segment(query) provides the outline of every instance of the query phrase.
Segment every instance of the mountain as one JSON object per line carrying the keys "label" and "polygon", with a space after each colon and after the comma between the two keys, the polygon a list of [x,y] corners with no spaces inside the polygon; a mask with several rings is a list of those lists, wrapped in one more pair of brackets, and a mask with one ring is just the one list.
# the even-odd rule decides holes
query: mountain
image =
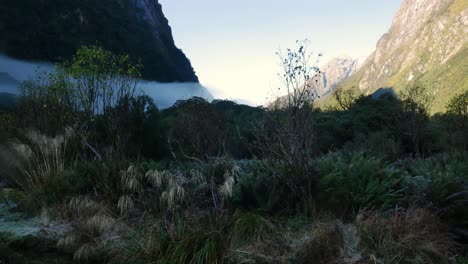
{"label": "mountain", "polygon": [[128,54],[131,58],[140,59],[144,67],[142,73],[144,79],[153,80],[161,82],[199,82],[189,61],[183,52],[175,46],[171,29],[162,11],[162,7],[157,0],[11,0],[1,0],[0,5],[0,53],[20,60],[58,62],[71,57],[77,49],[83,45],[98,45],[117,54]]}
{"label": "mountain", "polygon": [[364,94],[370,94],[381,87],[391,87],[397,91],[414,82],[418,82],[426,86],[435,98],[432,108],[432,112],[443,111],[449,99],[459,93],[468,89],[468,1],[464,0],[403,0],[402,4],[393,20],[390,30],[378,41],[375,51],[370,55],[361,68],[344,83],[344,87],[357,86]]}
{"label": "mountain", "polygon": [[18,87],[20,83],[8,74],[6,73],[0,72],[0,92],[4,93],[8,93],[13,94],[17,93],[17,87]]}
{"label": "mountain", "polygon": [[331,60],[324,65],[320,69],[323,73],[316,87],[319,95],[324,96],[328,94],[335,88],[337,84],[345,80],[354,73],[356,72],[359,66],[359,60],[348,57],[338,57]]}

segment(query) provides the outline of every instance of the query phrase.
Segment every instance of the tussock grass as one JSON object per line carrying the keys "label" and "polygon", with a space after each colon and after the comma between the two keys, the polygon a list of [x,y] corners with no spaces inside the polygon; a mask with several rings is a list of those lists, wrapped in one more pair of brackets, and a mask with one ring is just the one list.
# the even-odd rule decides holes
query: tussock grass
{"label": "tussock grass", "polygon": [[198,222],[197,224],[180,222],[171,227],[166,227],[158,225],[153,227],[150,234],[144,250],[148,262],[160,264],[167,263],[181,264],[186,263],[191,264],[195,264],[214,263],[212,264],[224,263],[228,248],[227,237],[227,230],[223,222],[219,222],[215,219],[203,219],[202,222]]}
{"label": "tussock grass", "polygon": [[257,213],[253,212],[239,212],[234,215],[235,221],[232,230],[232,237],[231,243],[235,245],[241,245],[247,243],[262,241],[266,241],[269,236],[273,234],[275,227],[271,221]]}
{"label": "tussock grass", "polygon": [[28,211],[36,211],[47,205],[58,202],[65,196],[70,186],[69,179],[69,173],[65,168],[67,143],[74,135],[72,128],[66,128],[64,134],[52,138],[38,133],[34,131],[30,131],[25,134],[25,143],[10,142],[8,146],[4,146],[0,151],[0,165],[2,165],[4,173],[3,176],[12,185],[13,189],[5,189],[1,191],[3,198],[22,207]]}
{"label": "tussock grass", "polygon": [[359,231],[361,238],[361,247],[367,260],[383,263],[449,263],[449,258],[457,248],[454,238],[440,222],[438,217],[423,209],[414,209],[402,210],[404,209],[385,212],[363,212],[359,214],[356,220],[356,225]]}
{"label": "tussock grass", "polygon": [[119,234],[124,231],[127,227],[114,216],[111,210],[108,209],[105,203],[101,202],[97,202],[90,198],[91,197],[76,197],[71,200],[69,204],[69,208],[73,215],[74,223],[73,221],[74,230],[66,236],[58,241],[57,246],[74,252],[74,259],[78,261],[86,261],[94,259],[102,259],[104,253],[106,253],[106,248],[109,243],[113,242],[113,239],[120,236]]}

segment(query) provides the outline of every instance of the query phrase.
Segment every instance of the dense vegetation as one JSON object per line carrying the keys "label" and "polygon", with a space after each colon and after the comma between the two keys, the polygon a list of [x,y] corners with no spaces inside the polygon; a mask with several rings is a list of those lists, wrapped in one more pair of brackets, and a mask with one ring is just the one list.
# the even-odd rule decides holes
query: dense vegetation
{"label": "dense vegetation", "polygon": [[36,60],[58,62],[70,59],[77,49],[83,45],[99,45],[117,54],[128,54],[135,59],[140,59],[145,67],[141,71],[143,78],[165,82],[183,81],[190,82],[199,82],[185,54],[175,46],[170,27],[162,12],[161,6],[157,2],[153,3],[155,11],[152,15],[156,17],[158,25],[151,25],[142,15],[143,10],[138,9],[137,1],[93,0],[76,1],[72,0],[5,0],[0,3],[0,52],[18,59]]}
{"label": "dense vegetation", "polygon": [[378,96],[362,96],[338,90],[335,95],[343,109],[314,109],[316,96],[309,84],[320,75],[319,68],[307,66],[307,50],[302,46],[281,56],[287,88],[291,95],[284,105],[258,108],[221,100],[210,102],[197,98],[177,102],[172,108],[159,111],[149,97],[136,95],[140,67],[125,56],[117,56],[99,47],[82,47],[72,60],[60,65],[55,73],[24,83],[22,94],[15,105],[2,108],[0,113],[1,127],[0,177],[2,199],[11,209],[58,220],[65,220],[73,226],[72,231],[57,243],[65,252],[72,252],[76,261],[123,263],[467,263],[468,193],[468,91],[453,97],[445,112],[429,116],[430,100],[423,85],[410,86],[401,94],[382,93]]}

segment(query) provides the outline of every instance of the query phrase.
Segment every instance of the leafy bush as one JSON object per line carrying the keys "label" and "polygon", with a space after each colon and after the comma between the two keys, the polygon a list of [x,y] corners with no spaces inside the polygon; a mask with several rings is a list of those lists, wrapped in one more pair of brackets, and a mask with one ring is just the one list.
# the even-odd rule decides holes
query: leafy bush
{"label": "leafy bush", "polygon": [[386,160],[392,161],[397,160],[400,156],[402,152],[401,146],[401,142],[387,131],[381,131],[377,132],[373,132],[367,135],[361,134],[356,135],[353,140],[348,142],[343,145],[342,151],[359,152],[365,153],[370,156],[374,156],[381,157]]}
{"label": "leafy bush", "polygon": [[279,194],[279,190],[281,187],[272,175],[270,171],[266,169],[266,163],[259,161],[249,161],[241,165],[241,171],[233,190],[233,203],[237,206],[244,209],[251,210],[261,209],[266,210],[271,210],[280,208],[281,198]]}
{"label": "leafy bush", "polygon": [[322,203],[336,210],[345,209],[354,209],[377,206],[381,208],[390,208],[401,203],[404,195],[404,187],[402,184],[406,173],[395,166],[384,161],[380,158],[366,156],[359,153],[355,153],[347,155],[343,155],[339,153],[333,153],[319,159],[317,163],[323,175],[320,180],[320,193],[319,198]]}
{"label": "leafy bush", "polygon": [[465,205],[468,200],[468,161],[467,153],[455,153],[451,154],[442,154],[425,159],[409,160],[404,161],[402,166],[404,166],[411,176],[406,184],[411,193],[422,206],[430,206],[436,209],[446,218],[455,223],[466,225],[468,220],[468,210]]}

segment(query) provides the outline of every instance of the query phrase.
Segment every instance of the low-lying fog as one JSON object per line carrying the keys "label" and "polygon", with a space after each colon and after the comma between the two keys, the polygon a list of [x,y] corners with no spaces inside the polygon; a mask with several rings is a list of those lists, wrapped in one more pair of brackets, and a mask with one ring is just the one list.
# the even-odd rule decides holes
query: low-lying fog
{"label": "low-lying fog", "polygon": [[[141,92],[152,97],[159,108],[163,109],[171,106],[178,100],[188,99],[194,96],[202,97],[208,100],[212,100],[213,98],[209,91],[204,87],[198,83],[162,83],[151,81],[141,80],[138,87]],[[52,63],[34,62],[30,62],[18,60],[0,54],[0,93],[4,92],[9,93],[18,94],[18,90],[20,83],[36,75],[38,71],[41,72],[52,72],[54,67]]]}

